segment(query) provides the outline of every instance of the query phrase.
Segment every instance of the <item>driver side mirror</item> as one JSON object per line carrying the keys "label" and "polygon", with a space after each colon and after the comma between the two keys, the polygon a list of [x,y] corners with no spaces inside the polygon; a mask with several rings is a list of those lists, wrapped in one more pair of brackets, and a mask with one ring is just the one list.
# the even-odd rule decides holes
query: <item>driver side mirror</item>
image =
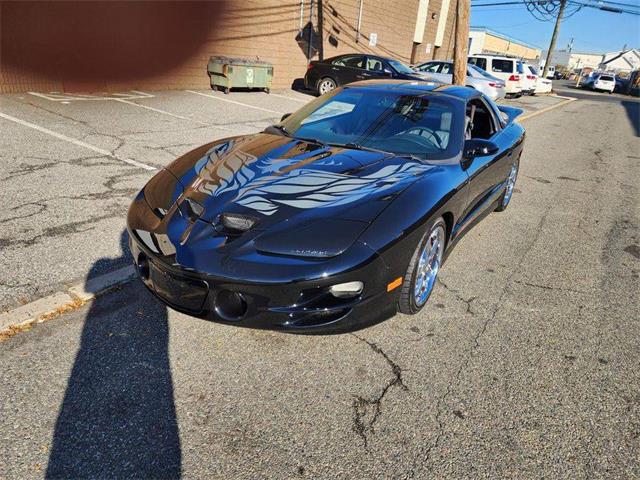
{"label": "driver side mirror", "polygon": [[290,113],[286,113],[283,115],[282,116],[280,121],[282,121],[289,117],[292,114]]}
{"label": "driver side mirror", "polygon": [[492,155],[498,152],[499,148],[497,144],[488,140],[480,139],[467,139],[464,144],[463,155],[464,158],[470,160],[477,157]]}

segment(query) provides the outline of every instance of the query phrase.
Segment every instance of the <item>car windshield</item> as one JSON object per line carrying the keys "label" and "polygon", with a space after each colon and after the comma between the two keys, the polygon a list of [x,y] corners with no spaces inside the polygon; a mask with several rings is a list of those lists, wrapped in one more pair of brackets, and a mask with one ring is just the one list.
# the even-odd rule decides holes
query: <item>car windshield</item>
{"label": "car windshield", "polygon": [[605,81],[612,81],[614,80],[613,77],[609,76],[600,76],[599,79]]}
{"label": "car windshield", "polygon": [[538,73],[536,69],[532,66],[529,65],[528,68],[530,72],[534,75],[538,75]]}
{"label": "car windshield", "polygon": [[462,102],[435,94],[421,93],[392,92],[358,87],[351,87],[334,91],[311,102],[282,121],[278,127],[284,134],[297,138],[318,143],[357,149],[374,149],[401,155],[408,155],[423,159],[441,160],[453,158],[461,150],[464,111]]}
{"label": "car windshield", "polygon": [[407,74],[411,74],[415,73],[411,68],[400,62],[396,60],[390,59],[392,60],[388,60],[388,62],[398,73]]}

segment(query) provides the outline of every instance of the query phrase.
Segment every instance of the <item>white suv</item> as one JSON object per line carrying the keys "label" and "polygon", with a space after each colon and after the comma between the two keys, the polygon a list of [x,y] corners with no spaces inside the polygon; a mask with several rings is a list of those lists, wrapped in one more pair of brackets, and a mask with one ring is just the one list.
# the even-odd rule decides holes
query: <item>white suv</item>
{"label": "white suv", "polygon": [[468,57],[468,62],[481,68],[490,74],[504,81],[506,88],[506,94],[512,96],[521,96],[522,92],[521,75],[518,71],[518,60],[514,58],[483,54],[479,54]]}

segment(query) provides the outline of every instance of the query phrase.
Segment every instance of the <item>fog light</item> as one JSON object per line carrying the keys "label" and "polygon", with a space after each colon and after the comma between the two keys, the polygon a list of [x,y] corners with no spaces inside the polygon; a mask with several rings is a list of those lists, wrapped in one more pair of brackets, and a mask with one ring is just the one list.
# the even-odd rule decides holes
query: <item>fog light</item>
{"label": "fog light", "polygon": [[247,310],[247,303],[242,294],[228,290],[223,290],[217,293],[215,301],[215,312],[225,320],[230,321],[240,320],[245,314]]}
{"label": "fog light", "polygon": [[345,283],[334,285],[329,288],[330,293],[334,296],[338,298],[347,298],[354,297],[358,295],[362,292],[364,286],[363,282],[359,281],[354,281]]}

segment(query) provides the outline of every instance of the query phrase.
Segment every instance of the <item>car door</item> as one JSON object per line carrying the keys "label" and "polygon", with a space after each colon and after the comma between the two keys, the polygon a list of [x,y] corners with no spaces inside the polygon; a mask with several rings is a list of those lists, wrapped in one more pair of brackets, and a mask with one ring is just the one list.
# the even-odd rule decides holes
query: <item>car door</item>
{"label": "car door", "polygon": [[439,78],[442,82],[450,84],[452,83],[453,71],[453,64],[446,62],[442,62],[438,74]]}
{"label": "car door", "polygon": [[489,140],[497,144],[499,148],[497,153],[490,155],[477,157],[465,165],[469,180],[467,188],[468,196],[468,202],[460,226],[461,230],[468,227],[500,196],[514,160],[514,139],[510,137],[510,132],[502,126],[496,117],[494,111],[483,98],[476,98],[469,101],[467,105],[467,117],[472,119],[469,123],[467,138],[479,138]]}
{"label": "car door", "polygon": [[333,62],[331,70],[338,85],[342,85],[357,81],[366,79],[365,72],[366,74],[366,57],[362,55],[343,56],[342,57]]}
{"label": "car door", "polygon": [[367,56],[366,70],[363,75],[368,79],[389,78],[391,70],[389,66],[384,64],[386,63],[383,60],[377,57]]}

